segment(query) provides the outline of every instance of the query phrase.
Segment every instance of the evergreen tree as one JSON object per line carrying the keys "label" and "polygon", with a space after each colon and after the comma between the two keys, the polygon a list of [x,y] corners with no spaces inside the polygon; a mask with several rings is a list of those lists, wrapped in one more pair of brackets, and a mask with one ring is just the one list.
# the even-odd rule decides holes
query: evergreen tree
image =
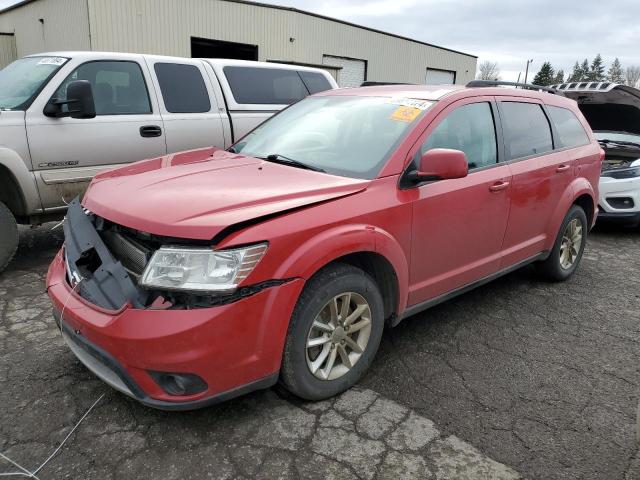
{"label": "evergreen tree", "polygon": [[553,84],[559,84],[564,83],[564,73],[563,69],[559,69],[557,72],[553,81]]}
{"label": "evergreen tree", "polygon": [[605,80],[605,68],[600,54],[597,55],[591,64],[589,72],[587,78],[591,81],[600,82]]}
{"label": "evergreen tree", "polygon": [[554,70],[550,62],[544,62],[536,75],[533,80],[533,83],[536,85],[547,86],[552,84],[554,80],[555,76]]}
{"label": "evergreen tree", "polygon": [[570,75],[567,79],[567,82],[577,82],[581,81],[583,76],[583,72],[581,67],[578,61],[576,61],[573,67],[572,73]]}
{"label": "evergreen tree", "polygon": [[609,69],[607,75],[607,81],[614,83],[624,83],[625,79],[624,71],[618,58],[616,57]]}
{"label": "evergreen tree", "polygon": [[588,81],[589,79],[590,68],[589,64],[588,59],[585,58],[581,65],[581,73],[582,71],[581,77],[579,81]]}

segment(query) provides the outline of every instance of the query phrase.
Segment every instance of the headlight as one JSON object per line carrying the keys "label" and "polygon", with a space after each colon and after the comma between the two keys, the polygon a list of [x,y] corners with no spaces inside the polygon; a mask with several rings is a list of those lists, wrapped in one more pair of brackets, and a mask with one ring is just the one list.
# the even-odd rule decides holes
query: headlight
{"label": "headlight", "polygon": [[248,276],[263,256],[267,248],[267,244],[263,243],[242,248],[216,251],[204,248],[172,247],[163,247],[155,252],[145,269],[140,281],[140,285],[149,288],[203,292],[231,292],[235,290],[240,282]]}
{"label": "headlight", "polygon": [[640,175],[640,167],[634,167],[630,168],[626,168],[616,169],[607,170],[601,173],[601,177],[609,177],[617,179],[625,179],[639,177]]}

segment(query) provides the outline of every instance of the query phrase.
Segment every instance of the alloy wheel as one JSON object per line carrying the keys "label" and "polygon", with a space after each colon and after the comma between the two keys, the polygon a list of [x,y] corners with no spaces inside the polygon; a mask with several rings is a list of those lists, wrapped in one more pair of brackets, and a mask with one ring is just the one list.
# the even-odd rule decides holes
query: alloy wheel
{"label": "alloy wheel", "polygon": [[570,269],[574,264],[579,254],[583,240],[583,228],[579,218],[574,218],[566,226],[562,239],[560,249],[560,255],[559,259],[561,267],[566,270]]}
{"label": "alloy wheel", "polygon": [[354,292],[346,292],[335,296],[322,308],[312,323],[306,339],[306,353],[307,365],[311,373],[317,378],[323,380],[333,380],[342,376],[349,372],[361,357],[365,350],[369,341],[372,326],[370,306],[364,297]]}

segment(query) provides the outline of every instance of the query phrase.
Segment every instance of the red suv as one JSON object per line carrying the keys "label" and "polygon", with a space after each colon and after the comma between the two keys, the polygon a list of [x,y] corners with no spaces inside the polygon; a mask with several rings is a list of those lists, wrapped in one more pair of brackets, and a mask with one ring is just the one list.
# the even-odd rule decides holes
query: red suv
{"label": "red suv", "polygon": [[65,244],[49,268],[47,287],[63,337],[78,358],[108,384],[147,405],[165,409],[194,409],[280,382],[302,399],[324,399],[351,387],[366,372],[378,348],[384,327],[531,262],[549,279],[565,280],[575,272],[596,214],[602,152],[575,102],[558,95],[525,89],[406,86],[397,85],[328,91],[302,100],[270,119],[226,151],[212,148],[171,155],[126,166],[95,177],[82,202],[71,203],[65,224]]}

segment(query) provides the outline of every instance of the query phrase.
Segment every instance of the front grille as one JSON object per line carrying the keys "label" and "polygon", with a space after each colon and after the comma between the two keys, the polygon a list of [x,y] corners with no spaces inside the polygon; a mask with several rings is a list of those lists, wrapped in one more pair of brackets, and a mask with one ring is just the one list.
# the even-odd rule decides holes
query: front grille
{"label": "front grille", "polygon": [[110,230],[102,232],[101,236],[103,240],[116,260],[120,261],[126,270],[137,279],[141,276],[151,255],[151,250],[132,239],[126,237],[120,233]]}

